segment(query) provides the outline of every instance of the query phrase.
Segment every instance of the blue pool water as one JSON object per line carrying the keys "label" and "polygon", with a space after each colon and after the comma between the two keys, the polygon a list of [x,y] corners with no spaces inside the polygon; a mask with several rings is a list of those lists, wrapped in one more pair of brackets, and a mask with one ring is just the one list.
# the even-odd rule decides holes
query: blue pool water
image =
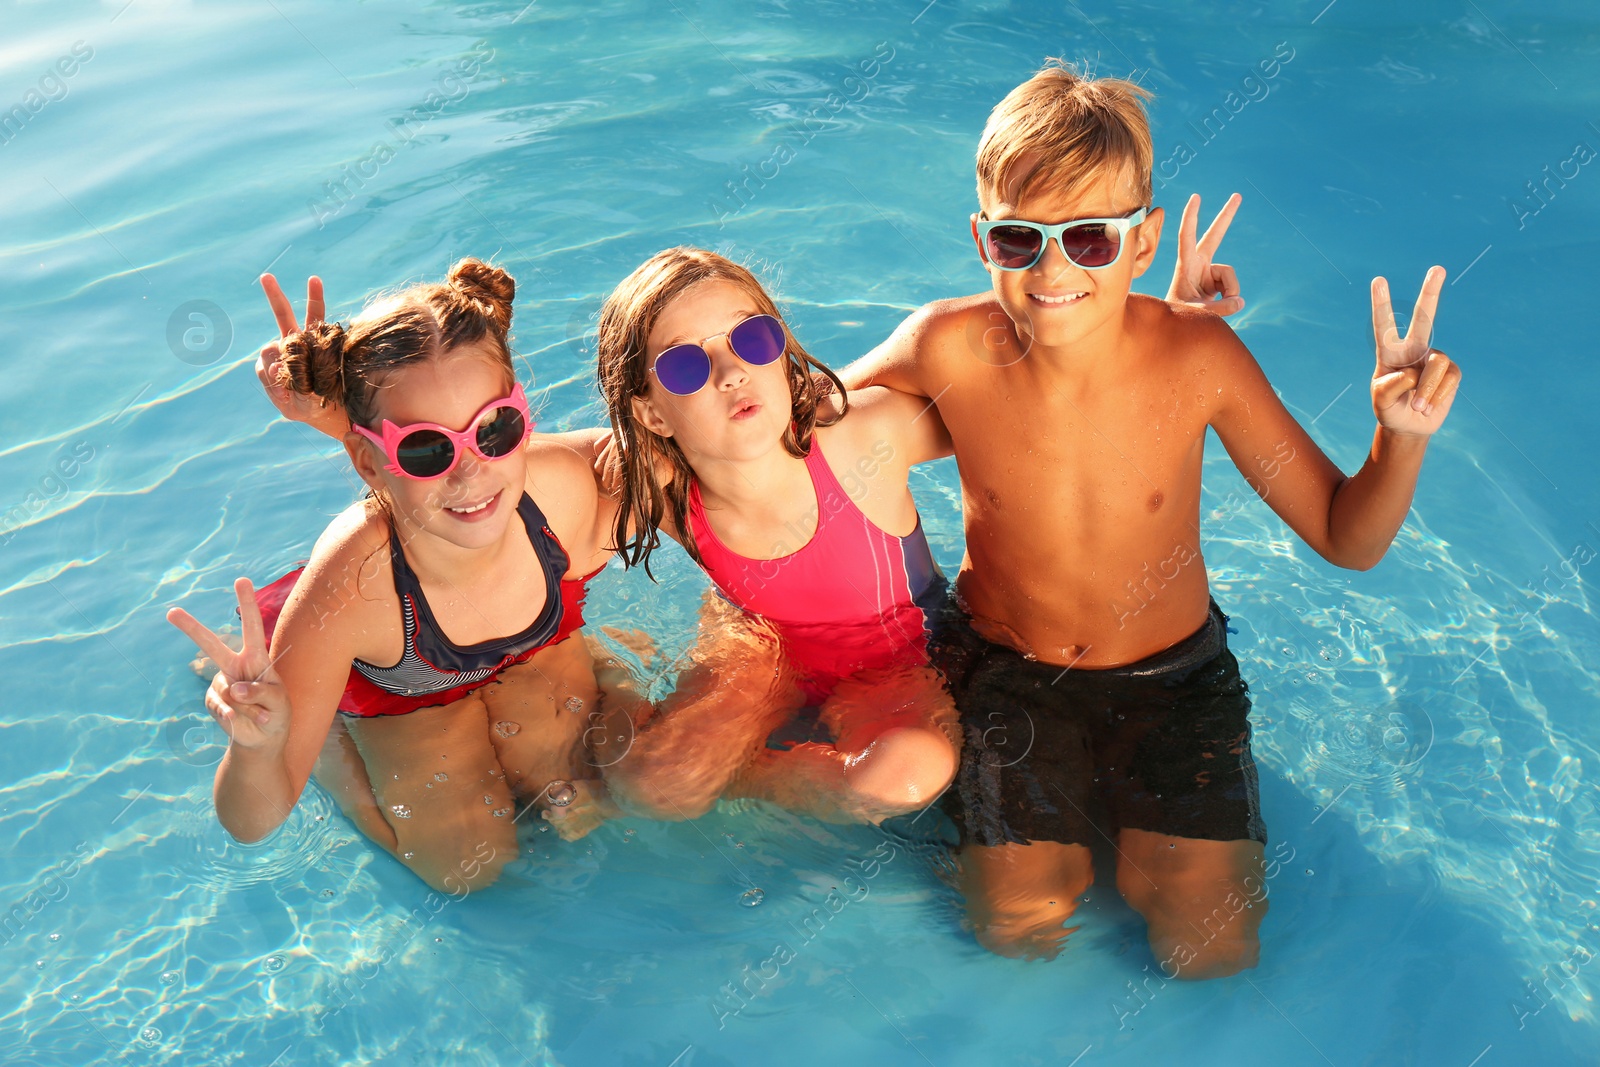
{"label": "blue pool water", "polygon": [[[1600,552],[1593,307],[1600,210],[1600,149],[1600,23],[1590,3],[1473,2],[1212,5],[598,0],[406,5],[112,1],[0,4],[0,108],[25,107],[0,142],[0,708],[0,1035],[6,1064],[1019,1064],[1278,1063],[1490,1065],[1597,1062],[1600,827],[1600,635],[1593,560]],[[203,713],[185,639],[160,619],[173,602],[220,623],[234,576],[275,577],[355,495],[338,449],[271,413],[249,367],[272,322],[253,280],[267,266],[294,283],[316,270],[342,313],[369,290],[441,271],[458,255],[494,256],[518,276],[517,344],[549,430],[599,422],[587,333],[604,292],[652,251],[680,241],[718,248],[757,267],[814,353],[847,364],[923,301],[984,286],[967,238],[972,152],[988,108],[1050,53],[1079,58],[1153,88],[1160,204],[1246,196],[1225,248],[1251,304],[1236,324],[1289,403],[1346,470],[1359,464],[1371,434],[1367,279],[1382,271],[1409,297],[1433,261],[1451,270],[1434,339],[1466,368],[1462,401],[1432,448],[1412,516],[1383,566],[1365,575],[1328,568],[1254,500],[1217,446],[1206,461],[1206,560],[1256,700],[1255,736],[1275,874],[1260,968],[1230,980],[1129,991],[1153,961],[1102,865],[1068,952],[1050,964],[998,960],[975,947],[922,828],[835,828],[755,806],[728,805],[693,824],[614,823],[574,846],[524,824],[522,857],[495,889],[430,912],[423,884],[360,837],[314,787],[270,842],[242,848],[217,826],[209,795],[219,736]],[[670,650],[684,645],[703,580],[677,557],[657,587],[613,571],[592,592],[593,620],[646,627]],[[927,531],[947,569],[961,557],[957,478],[948,461],[914,475]],[[835,912],[823,901],[853,871],[867,892]],[[1164,292],[1172,237],[1143,290]]]}

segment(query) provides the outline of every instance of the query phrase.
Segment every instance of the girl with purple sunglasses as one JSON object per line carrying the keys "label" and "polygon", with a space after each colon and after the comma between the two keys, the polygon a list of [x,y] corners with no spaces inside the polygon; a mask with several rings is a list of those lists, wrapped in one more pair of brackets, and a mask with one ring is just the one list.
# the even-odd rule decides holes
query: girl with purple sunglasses
{"label": "girl with purple sunglasses", "polygon": [[607,299],[599,320],[598,376],[615,432],[606,461],[619,496],[614,538],[627,564],[647,567],[664,531],[703,567],[722,597],[773,626],[800,684],[789,702],[764,716],[731,718],[709,705],[661,710],[644,722],[627,758],[606,770],[606,784],[622,810],[665,818],[694,818],[722,796],[755,796],[832,822],[877,821],[930,805],[954,777],[960,748],[953,706],[924,650],[931,618],[946,594],[907,485],[910,466],[951,452],[947,434],[932,407],[882,388],[847,393],[835,374],[806,353],[785,327],[770,296],[748,270],[713,252],[680,247],[659,253],[633,272]]}

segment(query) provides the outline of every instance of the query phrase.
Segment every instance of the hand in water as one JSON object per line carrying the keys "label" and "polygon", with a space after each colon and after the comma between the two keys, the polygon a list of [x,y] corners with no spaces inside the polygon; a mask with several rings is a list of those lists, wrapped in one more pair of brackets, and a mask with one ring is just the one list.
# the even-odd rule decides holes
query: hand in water
{"label": "hand in water", "polygon": [[603,781],[596,779],[585,779],[569,783],[573,790],[572,798],[567,804],[558,806],[543,797],[537,802],[542,806],[541,817],[552,825],[563,840],[574,841],[580,839],[609,819],[625,817],[625,813],[612,800]]}
{"label": "hand in water", "polygon": [[1190,195],[1180,223],[1177,263],[1167,299],[1226,316],[1238,312],[1245,306],[1234,270],[1231,266],[1213,263],[1213,258],[1242,201],[1238,193],[1231,196],[1203,236],[1196,240],[1200,196]]}
{"label": "hand in water", "polygon": [[1431,331],[1445,276],[1444,268],[1435,266],[1428,270],[1404,338],[1400,336],[1394,317],[1388,284],[1381,276],[1372,281],[1371,297],[1377,361],[1371,388],[1374,409],[1381,426],[1397,433],[1426,437],[1436,432],[1449,412],[1461,379],[1461,370],[1444,353],[1430,347]]}
{"label": "hand in water", "polygon": [[218,635],[181,608],[173,607],[167,614],[167,620],[184,632],[220,669],[206,695],[206,707],[234,744],[250,749],[280,748],[287,739],[290,710],[286,691],[272,667],[267,637],[252,583],[244,577],[234,583],[243,627],[243,647],[236,652]]}
{"label": "hand in water", "polygon": [[[273,405],[287,419],[305,424],[339,440],[349,431],[349,420],[341,406],[313,396],[305,396],[293,392],[280,378],[281,352],[279,340],[263,346],[258,355],[257,376]],[[303,325],[297,321],[292,304],[272,274],[262,274],[260,281],[280,330],[280,339],[324,320],[325,304],[322,281],[314,275],[307,282],[306,316]]]}

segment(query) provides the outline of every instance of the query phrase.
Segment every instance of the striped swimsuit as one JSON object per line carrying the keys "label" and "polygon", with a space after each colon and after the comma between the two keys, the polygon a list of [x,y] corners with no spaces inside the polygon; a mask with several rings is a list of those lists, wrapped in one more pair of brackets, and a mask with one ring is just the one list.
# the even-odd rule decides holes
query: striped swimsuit
{"label": "striped swimsuit", "polygon": [[[360,718],[404,714],[426,707],[450,704],[491,681],[503,670],[566,638],[583,625],[582,611],[587,583],[595,574],[572,580],[562,578],[571,562],[536,503],[524,492],[517,508],[539,560],[548,591],[543,610],[526,631],[470,646],[455,646],[441,631],[403,551],[397,531],[391,531],[390,548],[395,588],[400,600],[404,633],[403,654],[397,663],[386,668],[355,659],[338,711]],[[286,599],[302,572],[302,566],[257,593],[267,634],[271,635]]]}

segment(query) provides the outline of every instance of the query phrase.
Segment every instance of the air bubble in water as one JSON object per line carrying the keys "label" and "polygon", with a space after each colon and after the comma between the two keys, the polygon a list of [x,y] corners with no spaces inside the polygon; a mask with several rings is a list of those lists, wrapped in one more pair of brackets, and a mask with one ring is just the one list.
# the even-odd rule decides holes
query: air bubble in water
{"label": "air bubble in water", "polygon": [[1311,876],[1315,873],[1313,869],[1307,868],[1305,872],[1306,876]]}
{"label": "air bubble in water", "polygon": [[567,807],[576,799],[576,790],[572,783],[565,781],[551,782],[547,790],[547,796],[550,804],[557,807]]}
{"label": "air bubble in water", "polygon": [[500,721],[495,724],[495,731],[502,737],[509,738],[519,733],[521,728],[519,724],[511,721]]}
{"label": "air bubble in water", "polygon": [[564,707],[567,711],[575,714],[582,712],[584,705],[583,699],[574,696],[568,698],[564,703]]}
{"label": "air bubble in water", "polygon": [[447,782],[449,777],[447,773],[443,772],[437,772],[434,776],[435,781],[440,782]]}
{"label": "air bubble in water", "polygon": [[508,806],[493,810],[492,815],[497,818],[502,818],[512,812],[512,807]]}
{"label": "air bubble in water", "polygon": [[263,969],[270,973],[277,973],[285,968],[286,962],[283,956],[274,954],[267,957],[263,960]]}
{"label": "air bubble in water", "polygon": [[47,961],[40,959],[36,961],[35,966],[41,969],[45,967]]}
{"label": "air bubble in water", "polygon": [[170,970],[161,973],[159,980],[163,985],[173,985],[177,983],[181,977],[178,971]]}
{"label": "air bubble in water", "polygon": [[163,1036],[162,1031],[155,1027],[151,1026],[141,1030],[139,1036],[141,1041],[152,1045],[159,1043]]}
{"label": "air bubble in water", "polygon": [[61,933],[51,933],[49,936],[49,940],[52,942],[58,942],[61,938]]}
{"label": "air bubble in water", "polygon": [[330,888],[326,888],[321,891],[321,896],[326,899],[332,899],[335,895],[335,891]]}
{"label": "air bubble in water", "polygon": [[403,819],[409,819],[412,815],[411,809],[407,806],[403,804],[396,804],[390,808],[395,817]]}
{"label": "air bubble in water", "polygon": [[755,907],[763,903],[765,897],[764,890],[753,887],[742,894],[740,898],[740,902],[743,906],[750,907]]}

